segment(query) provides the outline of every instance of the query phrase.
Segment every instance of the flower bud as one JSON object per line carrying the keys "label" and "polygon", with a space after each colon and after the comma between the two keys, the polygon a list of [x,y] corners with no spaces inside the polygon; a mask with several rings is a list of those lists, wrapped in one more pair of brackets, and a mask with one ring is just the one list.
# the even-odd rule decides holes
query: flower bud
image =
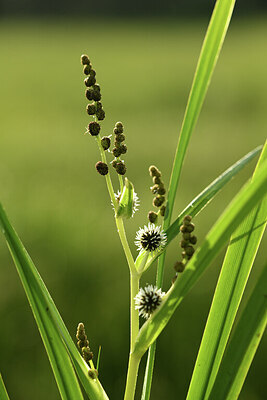
{"label": "flower bud", "polygon": [[85,93],[86,97],[89,101],[93,100],[93,90],[91,89],[87,89]]}
{"label": "flower bud", "polygon": [[153,200],[153,204],[155,207],[159,207],[164,203],[165,199],[165,197],[163,196],[157,195],[159,196],[156,196]]}
{"label": "flower bud", "polygon": [[153,177],[159,177],[161,176],[161,172],[159,171],[157,167],[153,166],[150,166],[149,169],[150,175]]}
{"label": "flower bud", "polygon": [[123,143],[120,147],[121,154],[125,154],[127,151],[127,146],[124,144]]}
{"label": "flower bud", "polygon": [[194,250],[193,246],[190,245],[185,248],[186,255],[191,256],[193,255],[195,250]]}
{"label": "flower bud", "polygon": [[179,261],[178,261],[174,264],[174,268],[176,272],[180,272],[180,273],[184,271],[185,267],[185,264],[183,262]]}
{"label": "flower bud", "polygon": [[114,156],[114,157],[118,157],[122,154],[121,151],[120,147],[114,147],[112,150],[112,152]]}
{"label": "flower bud", "polygon": [[184,225],[189,225],[192,219],[193,218],[189,215],[186,215],[183,220]]}
{"label": "flower bud", "polygon": [[84,65],[83,71],[85,75],[89,75],[91,70],[92,66],[91,64],[88,64]]}
{"label": "flower bud", "polygon": [[104,120],[105,116],[105,111],[102,109],[96,112],[96,117],[97,115],[98,120]]}
{"label": "flower bud", "polygon": [[123,133],[123,126],[122,122],[117,122],[115,125],[115,126],[117,133]]}
{"label": "flower bud", "polygon": [[158,185],[162,183],[160,177],[154,176],[153,178],[153,182],[154,184],[158,184]]}
{"label": "flower bud", "polygon": [[108,172],[108,168],[107,164],[104,163],[100,161],[98,162],[97,162],[95,166],[97,171],[101,174],[99,175],[106,175]]}
{"label": "flower bud", "polygon": [[150,211],[148,214],[148,218],[151,223],[155,223],[158,217],[157,213],[153,212],[155,211]]}
{"label": "flower bud", "polygon": [[126,168],[125,164],[121,161],[119,161],[116,166],[115,168],[117,173],[121,175],[124,175],[126,172]]}
{"label": "flower bud", "polygon": [[99,90],[95,90],[94,88],[92,95],[94,101],[100,101],[101,99],[101,94]]}
{"label": "flower bud", "polygon": [[88,104],[86,108],[87,113],[90,115],[94,115],[96,111],[96,108],[94,104]]}
{"label": "flower bud", "polygon": [[111,144],[110,138],[106,136],[104,136],[103,138],[102,136],[101,143],[102,147],[105,151],[106,150],[110,147],[110,142]]}
{"label": "flower bud", "polygon": [[91,75],[91,72],[93,71],[91,71],[89,76],[84,79],[84,82],[87,87],[89,87],[94,85],[96,81],[95,77]]}
{"label": "flower bud", "polygon": [[125,135],[121,133],[117,134],[116,135],[116,141],[120,143],[124,141],[125,139]]}
{"label": "flower bud", "polygon": [[81,57],[81,61],[82,65],[89,65],[90,63],[90,61],[87,55],[83,54]]}
{"label": "flower bud", "polygon": [[191,244],[195,245],[197,242],[197,237],[194,235],[190,237],[189,240]]}
{"label": "flower bud", "polygon": [[94,121],[92,122],[90,122],[88,126],[88,130],[92,136],[97,136],[99,134],[100,130],[100,124],[98,122]]}

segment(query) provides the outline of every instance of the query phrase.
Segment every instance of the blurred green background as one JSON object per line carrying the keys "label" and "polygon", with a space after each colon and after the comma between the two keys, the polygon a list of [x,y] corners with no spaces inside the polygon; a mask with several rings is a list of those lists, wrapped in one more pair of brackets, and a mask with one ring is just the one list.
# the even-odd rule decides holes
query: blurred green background
{"label": "blurred green background", "polygon": [[[159,167],[167,184],[183,115],[197,60],[209,18],[207,14],[203,19],[188,19],[155,18],[151,19],[51,18],[2,19],[0,25],[1,60],[0,69],[1,75],[0,166],[1,202],[39,270],[73,338],[79,321],[85,323],[91,347],[96,354],[101,344],[100,380],[111,399],[122,399],[125,382],[129,343],[129,279],[127,266],[117,235],[104,179],[95,172],[94,164],[100,159],[96,144],[92,137],[82,135],[89,120],[85,110],[86,104],[80,54],[87,53],[92,60],[102,92],[103,105],[107,116],[102,125],[102,133],[110,135],[116,121],[123,120],[128,148],[126,156],[127,176],[133,183],[141,201],[140,211],[127,224],[128,237],[135,255],[134,239],[136,230],[145,224],[147,212],[152,208],[151,181],[147,168],[153,163]],[[255,16],[233,20],[198,123],[191,141],[177,195],[174,216],[194,197],[219,174],[249,151],[265,141],[267,90],[266,17]],[[3,239],[0,237],[0,368],[11,398],[17,400],[60,399],[45,351],[20,282]],[[185,399],[186,394],[222,260],[223,252],[183,302],[159,340],[151,400]],[[211,226],[234,195],[253,172],[254,161],[195,219],[196,231],[200,244]],[[259,400],[265,398],[267,342],[264,336],[240,397],[244,400]],[[173,274],[173,263],[181,256],[177,239],[170,247],[167,258],[164,290],[168,290]],[[245,296],[249,293],[266,259],[266,239],[258,253]],[[156,266],[144,276],[143,283],[154,283]],[[140,378],[137,391],[139,399],[142,382]],[[118,187],[117,176],[113,174],[114,185]]]}

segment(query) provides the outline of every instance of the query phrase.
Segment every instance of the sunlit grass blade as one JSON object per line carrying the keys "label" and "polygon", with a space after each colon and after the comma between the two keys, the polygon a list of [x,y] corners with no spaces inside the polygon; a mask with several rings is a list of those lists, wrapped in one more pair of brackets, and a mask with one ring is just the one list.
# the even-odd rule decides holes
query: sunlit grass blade
{"label": "sunlit grass blade", "polygon": [[[267,211],[267,196],[265,196],[262,202],[256,206],[239,226],[232,236],[230,241],[216,289],[206,326],[199,351],[187,397],[188,400],[208,399],[213,384],[229,337],[240,302],[264,231],[266,225]],[[267,158],[267,146],[266,144],[259,161],[252,180],[257,176],[257,171],[260,166]]]}
{"label": "sunlit grass blade", "polygon": [[[262,146],[259,146],[247,154],[226,170],[212,182],[198,195],[193,199],[179,215],[177,218],[166,231],[168,239],[167,245],[179,234],[183,219],[185,215],[189,214],[193,217],[203,210],[207,205],[234,176],[238,174],[252,159],[260,153]],[[149,257],[147,261],[147,266],[151,265],[162,252]],[[137,267],[139,266],[146,253],[142,253],[137,257],[136,262]]]}
{"label": "sunlit grass blade", "polygon": [[5,386],[2,378],[2,376],[0,373],[0,399],[3,400],[10,400]]}
{"label": "sunlit grass blade", "polygon": [[267,264],[258,280],[258,281],[235,329],[232,337],[227,347],[213,387],[208,399],[227,400],[237,399],[244,383],[247,374],[267,324],[267,299],[266,295],[267,281]]}
{"label": "sunlit grass blade", "polygon": [[168,292],[160,307],[149,319],[142,327],[137,338],[134,351],[139,357],[143,355],[148,348],[156,339],[168,322],[177,307],[196,282],[229,239],[232,233],[251,210],[263,198],[267,191],[267,161],[265,161],[259,169],[257,175],[253,181],[248,183],[242,188],[210,231],[203,243],[189,262],[185,270]]}
{"label": "sunlit grass blade", "polygon": [[89,368],[81,356],[72,340],[66,327],[45,285],[27,252],[9,221],[5,212],[0,203],[0,227],[5,237],[19,275],[21,279],[43,340],[62,395],[64,399],[72,400],[73,398],[78,399],[83,399],[77,379],[72,366],[73,364],[86,392],[91,400],[106,400],[108,399],[98,379],[89,378],[88,373]]}

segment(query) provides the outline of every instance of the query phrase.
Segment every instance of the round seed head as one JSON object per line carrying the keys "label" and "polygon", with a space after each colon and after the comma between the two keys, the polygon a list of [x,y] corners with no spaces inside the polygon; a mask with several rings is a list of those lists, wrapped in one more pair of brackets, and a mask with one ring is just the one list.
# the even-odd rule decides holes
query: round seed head
{"label": "round seed head", "polygon": [[191,239],[189,239],[191,244],[195,245],[197,242],[197,237],[194,235],[189,238]]}
{"label": "round seed head", "polygon": [[84,82],[87,87],[93,86],[94,85],[96,81],[94,76],[91,75],[91,71],[90,74],[90,75],[84,79]]}
{"label": "round seed head", "polygon": [[120,148],[121,154],[125,154],[127,151],[127,146],[125,144],[121,144]]}
{"label": "round seed head", "polygon": [[180,273],[184,271],[185,268],[185,264],[183,262],[179,261],[177,261],[174,265],[174,267],[175,271]]}
{"label": "round seed head", "polygon": [[112,165],[115,169],[119,161],[115,159],[114,159],[111,164],[112,164]]}
{"label": "round seed head", "polygon": [[188,246],[189,242],[188,240],[183,240],[185,239],[181,240],[180,245],[181,248],[186,248]]}
{"label": "round seed head", "polygon": [[87,64],[85,65],[84,66],[83,71],[85,75],[89,75],[92,67],[91,64]]}
{"label": "round seed head", "polygon": [[157,195],[159,196],[156,196],[153,200],[153,205],[156,207],[160,207],[165,201],[165,197],[163,196]]}
{"label": "round seed head", "polygon": [[89,57],[87,55],[83,54],[81,57],[81,61],[82,65],[89,65],[90,63]]}
{"label": "round seed head", "polygon": [[96,117],[97,115],[98,120],[104,120],[105,116],[105,111],[102,109],[96,112]]}
{"label": "round seed head", "polygon": [[188,256],[192,256],[193,255],[195,250],[194,250],[193,246],[190,245],[186,247],[185,250],[185,251]]}
{"label": "round seed head", "polygon": [[163,195],[167,192],[166,191],[163,185],[160,185],[159,190],[158,188],[158,193],[159,195]]}
{"label": "round seed head", "polygon": [[192,218],[190,215],[186,215],[183,220],[184,225],[187,225],[191,222]]}
{"label": "round seed head", "polygon": [[117,122],[115,125],[116,131],[118,134],[121,133],[123,133],[124,128],[122,122]]}
{"label": "round seed head", "polygon": [[153,183],[156,184],[160,185],[162,183],[160,177],[156,176],[154,176],[153,179]]}
{"label": "round seed head", "polygon": [[192,223],[189,223],[187,226],[187,232],[191,233],[192,232],[194,231],[195,227],[196,226]]}
{"label": "round seed head", "polygon": [[119,161],[116,166],[115,168],[117,173],[120,175],[124,175],[126,172],[126,168],[125,164],[121,161]]}
{"label": "round seed head", "polygon": [[94,121],[93,121],[91,122],[90,122],[88,126],[88,130],[92,136],[97,136],[99,134],[100,130],[100,124],[98,122]]}
{"label": "round seed head", "polygon": [[153,177],[159,177],[161,176],[161,172],[159,171],[157,167],[153,166],[150,166],[149,169],[150,175]]}
{"label": "round seed head", "polygon": [[112,150],[112,152],[114,156],[114,157],[118,157],[122,154],[121,151],[120,147],[114,147]]}
{"label": "round seed head", "polygon": [[162,205],[160,209],[160,215],[163,216],[165,215],[166,207],[165,205]]}
{"label": "round seed head", "polygon": [[110,142],[111,144],[110,138],[106,136],[104,136],[103,138],[102,136],[101,143],[102,147],[105,151],[106,150],[110,147]]}
{"label": "round seed head", "polygon": [[108,172],[108,168],[107,164],[104,163],[100,161],[98,162],[97,162],[95,166],[97,171],[98,171],[100,175],[106,175]]}
{"label": "round seed head", "polygon": [[125,139],[125,135],[121,133],[117,134],[116,135],[116,142],[120,143],[124,141]]}
{"label": "round seed head", "polygon": [[91,89],[87,89],[85,93],[86,97],[89,101],[93,100],[93,90]]}
{"label": "round seed head", "polygon": [[93,90],[99,91],[100,93],[100,85],[98,84],[94,84],[93,86]]}
{"label": "round seed head", "polygon": [[155,211],[150,211],[148,214],[148,218],[151,223],[157,222],[156,221],[158,216],[157,213],[153,212]]}
{"label": "round seed head", "polygon": [[86,108],[87,113],[90,115],[94,115],[96,111],[96,108],[94,104],[88,104]]}
{"label": "round seed head", "polygon": [[101,99],[101,94],[99,90],[95,90],[94,88],[92,96],[94,101],[100,101]]}

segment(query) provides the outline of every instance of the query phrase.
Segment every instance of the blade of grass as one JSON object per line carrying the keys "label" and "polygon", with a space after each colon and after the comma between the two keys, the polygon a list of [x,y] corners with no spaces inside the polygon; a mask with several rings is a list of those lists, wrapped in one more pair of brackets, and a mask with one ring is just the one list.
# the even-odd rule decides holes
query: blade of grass
{"label": "blade of grass", "polygon": [[267,299],[266,295],[267,279],[267,264],[258,280],[258,281],[235,329],[231,340],[228,345],[211,392],[208,399],[227,400],[237,399],[244,383],[247,374],[267,324]]}
{"label": "blade of grass", "polygon": [[[69,358],[70,357],[73,364],[85,390],[91,400],[107,400],[108,398],[98,379],[93,379],[88,377],[88,372],[89,368],[80,354],[71,338],[67,329],[48,291],[37,270],[15,231],[10,223],[4,210],[0,203],[0,226],[5,237],[19,275],[23,284],[30,304],[50,358],[52,361],[54,370],[58,370],[58,385],[62,374],[63,357],[69,374],[73,377],[72,384],[72,388],[67,387],[71,394],[66,397],[69,400],[82,398],[77,390],[73,397],[73,393],[78,384],[71,365]],[[66,381],[69,387],[69,381],[63,377],[62,390],[64,390]],[[56,352],[59,347],[60,351]]]}
{"label": "blade of grass", "polygon": [[0,373],[0,399],[3,400],[10,400],[6,389],[2,378],[2,376]]}
{"label": "blade of grass", "polygon": [[[168,238],[167,245],[180,233],[180,227],[182,224],[183,219],[185,215],[189,214],[193,217],[200,213],[206,206],[234,176],[238,174],[252,159],[260,153],[262,146],[259,146],[247,154],[226,170],[219,176],[188,204],[185,209],[181,212],[177,218],[166,231],[167,237]],[[148,255],[148,260],[146,266],[147,269],[156,259],[161,253],[152,256]],[[143,253],[137,257],[136,261],[136,265],[138,268],[140,264],[146,253]]]}
{"label": "blade of grass", "polygon": [[[187,397],[188,400],[208,399],[213,384],[231,331],[238,308],[257,252],[266,225],[267,211],[267,195],[262,202],[255,207],[237,229],[232,236],[224,261],[205,329],[200,347]],[[258,168],[267,158],[267,144],[266,144],[256,168],[252,181],[257,175]]]}
{"label": "blade of grass", "polygon": [[166,325],[177,307],[202,274],[207,268],[210,263],[216,256],[223,247],[231,234],[250,211],[264,196],[267,190],[267,161],[265,161],[259,169],[257,175],[253,181],[248,183],[242,188],[210,231],[203,243],[189,262],[185,270],[166,295],[161,305],[142,327],[137,338],[134,353],[140,357],[143,355],[150,345],[154,342]]}

